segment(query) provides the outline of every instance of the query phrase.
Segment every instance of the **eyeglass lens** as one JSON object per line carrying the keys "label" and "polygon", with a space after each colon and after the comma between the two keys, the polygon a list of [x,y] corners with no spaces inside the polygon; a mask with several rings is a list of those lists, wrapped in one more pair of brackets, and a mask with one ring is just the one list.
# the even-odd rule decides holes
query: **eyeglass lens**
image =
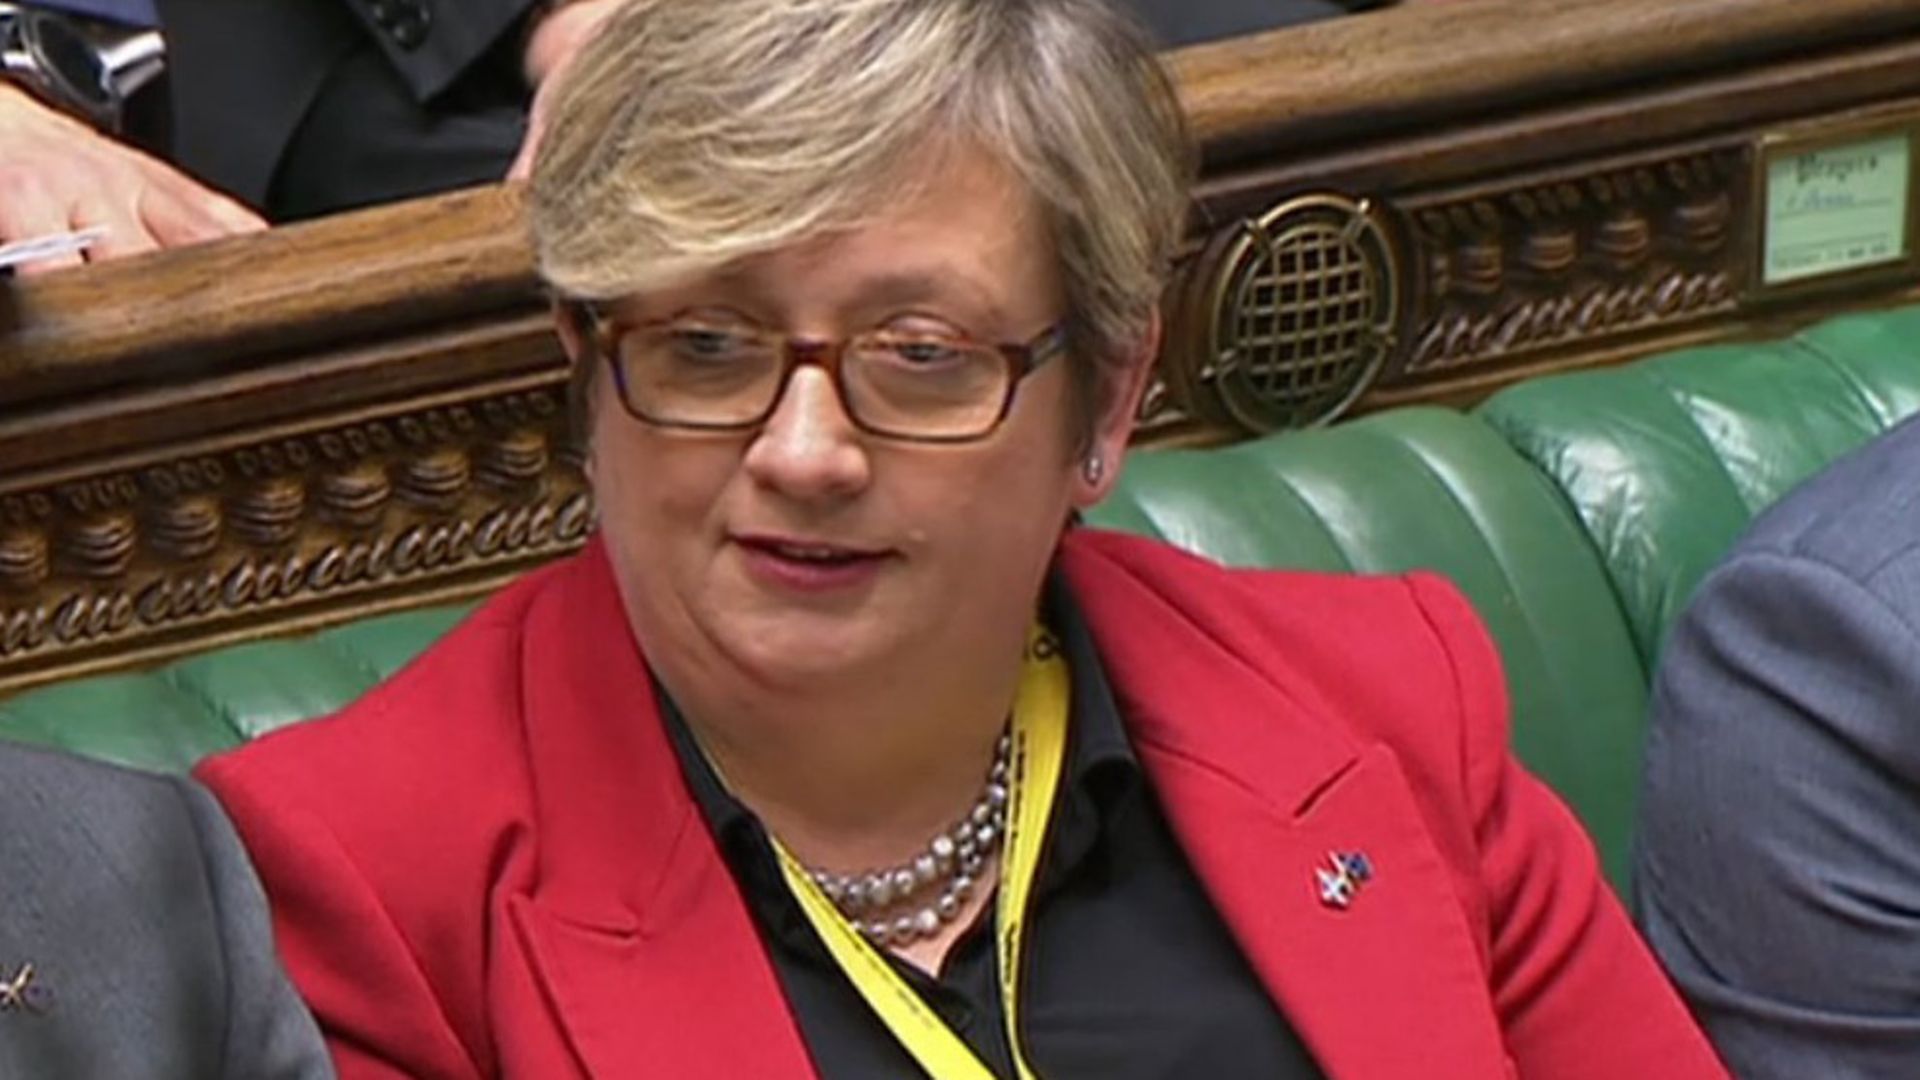
{"label": "eyeglass lens", "polygon": [[[1011,376],[1009,361],[995,349],[969,342],[918,335],[868,332],[845,343],[836,375],[844,406],[858,425],[878,432],[913,437],[950,438],[983,434],[993,427],[1005,407]],[[771,412],[786,380],[788,341],[779,335],[684,325],[635,330],[623,336],[617,347],[630,408],[639,415],[659,423],[714,427],[749,425]]]}

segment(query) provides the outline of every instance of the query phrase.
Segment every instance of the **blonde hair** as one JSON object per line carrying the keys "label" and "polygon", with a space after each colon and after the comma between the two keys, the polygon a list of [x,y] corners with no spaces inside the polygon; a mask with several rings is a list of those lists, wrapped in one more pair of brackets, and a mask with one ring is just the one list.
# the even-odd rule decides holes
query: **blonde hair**
{"label": "blonde hair", "polygon": [[1183,227],[1192,157],[1181,110],[1146,35],[1103,0],[628,0],[562,77],[531,178],[530,223],[540,274],[561,295],[600,300],[637,292],[866,221],[899,199],[895,186],[917,151],[952,135],[1002,158],[1044,209],[1067,299],[1069,339],[1084,403],[1102,399],[1102,370],[1133,355],[1144,338]]}

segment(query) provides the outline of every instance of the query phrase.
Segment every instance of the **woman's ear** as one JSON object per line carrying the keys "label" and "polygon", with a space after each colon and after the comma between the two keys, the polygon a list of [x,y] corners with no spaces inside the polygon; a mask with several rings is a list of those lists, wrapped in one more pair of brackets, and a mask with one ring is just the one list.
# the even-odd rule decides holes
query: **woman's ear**
{"label": "woman's ear", "polygon": [[594,402],[598,395],[593,384],[596,366],[587,355],[587,335],[593,331],[582,305],[555,298],[551,306],[556,332],[568,360],[567,405],[570,425],[579,446],[585,450],[583,466],[590,484],[593,478],[592,428],[594,413]]}
{"label": "woman's ear", "polygon": [[551,302],[551,310],[557,333],[564,351],[572,365],[580,364],[586,330],[583,326],[582,312],[578,304],[555,297]]}
{"label": "woman's ear", "polygon": [[1152,379],[1163,331],[1161,316],[1157,307],[1131,354],[1110,375],[1112,392],[1104,396],[1104,406],[1095,421],[1084,457],[1077,464],[1073,502],[1076,509],[1086,509],[1101,501],[1112,489],[1117,479],[1143,397]]}

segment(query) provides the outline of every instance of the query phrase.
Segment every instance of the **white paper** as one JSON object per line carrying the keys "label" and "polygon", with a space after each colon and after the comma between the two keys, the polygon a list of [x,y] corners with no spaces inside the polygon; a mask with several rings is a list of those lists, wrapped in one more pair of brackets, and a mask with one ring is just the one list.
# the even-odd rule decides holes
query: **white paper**
{"label": "white paper", "polygon": [[104,226],[94,226],[82,230],[47,235],[0,245],[0,268],[9,268],[19,264],[83,251],[104,237],[107,231]]}

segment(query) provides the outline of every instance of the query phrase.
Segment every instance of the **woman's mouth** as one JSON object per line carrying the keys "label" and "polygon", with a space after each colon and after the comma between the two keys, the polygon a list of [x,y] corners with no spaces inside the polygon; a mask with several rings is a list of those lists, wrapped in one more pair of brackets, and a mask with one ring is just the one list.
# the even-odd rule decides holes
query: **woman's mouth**
{"label": "woman's mouth", "polygon": [[778,589],[805,592],[827,592],[859,587],[869,583],[893,554],[890,550],[805,538],[750,534],[734,536],[753,578]]}

